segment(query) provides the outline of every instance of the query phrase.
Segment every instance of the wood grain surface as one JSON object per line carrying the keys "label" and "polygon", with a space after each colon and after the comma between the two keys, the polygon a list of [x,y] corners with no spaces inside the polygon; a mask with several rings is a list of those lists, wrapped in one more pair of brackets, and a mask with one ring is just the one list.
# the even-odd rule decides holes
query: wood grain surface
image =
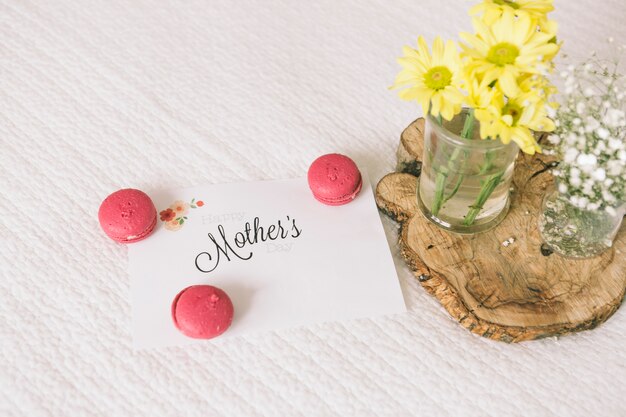
{"label": "wood grain surface", "polygon": [[[418,119],[403,131],[398,151],[398,169],[409,172],[395,172],[383,177],[376,187],[376,200],[380,209],[401,224],[400,243],[402,255],[424,288],[439,300],[446,310],[467,329],[482,336],[505,342],[515,342],[559,335],[593,328],[608,319],[620,307],[626,287],[626,230],[622,227],[611,249],[597,257],[583,260],[566,259],[550,252],[542,242],[537,226],[537,217],[543,196],[553,182],[550,168],[554,166],[552,158],[541,155],[529,156],[519,153],[513,181],[512,205],[507,216],[495,229],[471,236],[454,234],[444,231],[427,220],[417,208],[416,193],[422,147],[423,119]],[[512,244],[502,244],[512,238]]]}

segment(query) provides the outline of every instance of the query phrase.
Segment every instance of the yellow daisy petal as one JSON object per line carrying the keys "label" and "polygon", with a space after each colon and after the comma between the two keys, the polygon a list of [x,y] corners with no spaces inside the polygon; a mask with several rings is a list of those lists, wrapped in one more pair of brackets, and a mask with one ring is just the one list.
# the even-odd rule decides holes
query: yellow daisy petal
{"label": "yellow daisy petal", "polygon": [[484,24],[481,20],[474,18],[472,22],[475,29],[481,39],[488,43],[494,43],[495,39],[491,31],[488,26]]}
{"label": "yellow daisy petal", "polygon": [[498,80],[498,83],[505,95],[509,97],[513,97],[518,96],[519,90],[516,79],[512,72],[508,71],[504,71],[500,76]]}
{"label": "yellow daisy petal", "polygon": [[427,67],[431,66],[431,62],[429,50],[425,40],[423,36],[419,36],[417,42],[422,61],[423,61],[424,65]]}
{"label": "yellow daisy petal", "polygon": [[410,89],[406,89],[399,92],[399,97],[404,100],[409,101],[414,100],[418,98],[420,92],[418,88],[408,88]]}
{"label": "yellow daisy petal", "polygon": [[444,43],[442,39],[438,36],[434,39],[433,48],[432,61],[434,66],[442,65],[443,63],[444,51]]}
{"label": "yellow daisy petal", "polygon": [[445,64],[450,66],[453,65],[458,66],[458,51],[455,42],[449,39],[446,43],[444,52],[443,61]]}
{"label": "yellow daisy petal", "polygon": [[438,116],[439,115],[441,111],[442,101],[442,97],[440,94],[434,93],[431,99],[431,112],[434,116]]}
{"label": "yellow daisy petal", "polygon": [[506,144],[510,143],[511,139],[511,129],[508,127],[503,127],[498,133],[498,135],[501,141],[505,144]]}

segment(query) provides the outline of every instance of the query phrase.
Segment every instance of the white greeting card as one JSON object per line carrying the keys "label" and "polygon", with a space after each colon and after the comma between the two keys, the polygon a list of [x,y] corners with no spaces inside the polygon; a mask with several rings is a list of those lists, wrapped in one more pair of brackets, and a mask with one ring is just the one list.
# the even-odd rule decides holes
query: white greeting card
{"label": "white greeting card", "polygon": [[224,338],[321,322],[352,319],[403,312],[405,307],[393,262],[368,180],[364,177],[363,189],[353,202],[339,207],[326,206],[314,199],[304,178],[300,179],[201,186],[191,188],[156,192],[151,195],[159,213],[155,233],[145,240],[129,245],[129,268],[131,280],[134,342],[136,349],[207,342],[186,337],[175,328],[171,316],[171,302],[180,291],[190,285],[209,284],[223,289],[229,294],[235,309],[235,316],[230,329],[218,338]]}

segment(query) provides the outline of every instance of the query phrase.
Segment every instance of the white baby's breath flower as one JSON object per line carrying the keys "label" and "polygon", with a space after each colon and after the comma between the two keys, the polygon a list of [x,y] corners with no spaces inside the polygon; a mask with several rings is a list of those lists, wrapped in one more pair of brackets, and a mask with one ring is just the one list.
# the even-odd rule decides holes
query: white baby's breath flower
{"label": "white baby's breath flower", "polygon": [[606,172],[604,168],[599,168],[592,172],[592,178],[598,181],[604,181],[606,178]]}
{"label": "white baby's breath flower", "polygon": [[603,127],[601,127],[597,129],[596,128],[595,132],[598,137],[602,139],[606,139],[608,138],[610,134],[609,130]]}
{"label": "white baby's breath flower", "polygon": [[626,85],[624,77],[617,72],[618,64],[611,69],[606,60],[601,60],[594,57],[579,65],[571,65],[559,74],[564,79],[565,89],[561,104],[557,109],[554,118],[556,128],[546,142],[545,151],[558,150],[561,160],[559,168],[552,173],[556,177],[559,192],[565,195],[577,207],[589,210],[600,210],[610,206],[615,207],[626,201],[626,109],[624,100]]}
{"label": "white baby's breath flower", "polygon": [[626,121],[625,112],[614,108],[609,108],[606,113],[603,120],[604,124],[612,128],[623,127],[626,125]]}
{"label": "white baby's breath flower", "polygon": [[567,149],[563,158],[564,162],[569,163],[571,163],[575,161],[578,155],[578,150],[574,148],[571,148]]}
{"label": "white baby's breath flower", "polygon": [[618,174],[619,174],[622,169],[622,165],[619,160],[613,160],[607,162],[607,167],[609,175],[614,176]]}
{"label": "white baby's breath flower", "polygon": [[560,138],[558,135],[553,134],[548,136],[548,140],[551,144],[555,145],[559,144],[561,139]]}
{"label": "white baby's breath flower", "polygon": [[579,165],[584,166],[595,166],[597,162],[597,158],[592,154],[581,154],[577,157],[576,161]]}
{"label": "white baby's breath flower", "polygon": [[597,121],[595,117],[591,116],[590,116],[585,119],[585,131],[588,132],[592,132],[598,128],[600,127],[600,123]]}
{"label": "white baby's breath flower", "polygon": [[578,138],[576,134],[572,132],[569,132],[565,138],[565,139],[569,145],[573,145],[577,143],[578,142]]}
{"label": "white baby's breath flower", "polygon": [[615,202],[616,199],[615,198],[609,191],[605,190],[602,191],[602,196],[605,201],[609,203],[611,203]]}
{"label": "white baby's breath flower", "polygon": [[614,151],[624,147],[624,143],[621,141],[614,138],[610,138],[608,141],[608,145],[609,149]]}

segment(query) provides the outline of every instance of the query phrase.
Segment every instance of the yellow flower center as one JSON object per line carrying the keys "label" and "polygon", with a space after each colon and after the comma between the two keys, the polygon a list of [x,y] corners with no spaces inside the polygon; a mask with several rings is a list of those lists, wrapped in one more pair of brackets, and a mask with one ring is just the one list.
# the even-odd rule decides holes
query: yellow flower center
{"label": "yellow flower center", "polygon": [[514,9],[517,9],[521,6],[515,2],[517,1],[509,0],[493,0],[493,3],[498,5],[505,6],[509,6]]}
{"label": "yellow flower center", "polygon": [[513,121],[512,124],[514,127],[522,115],[522,107],[517,104],[512,102],[508,102],[503,108],[502,110],[502,114],[505,115],[509,115],[511,116]]}
{"label": "yellow flower center", "polygon": [[427,71],[424,77],[424,82],[426,86],[430,89],[435,90],[439,90],[445,88],[451,84],[452,74],[448,68],[444,66],[436,66]]}
{"label": "yellow flower center", "polygon": [[510,43],[506,42],[501,42],[491,47],[487,55],[487,60],[495,65],[502,66],[514,63],[519,54],[519,49],[514,45]]}

